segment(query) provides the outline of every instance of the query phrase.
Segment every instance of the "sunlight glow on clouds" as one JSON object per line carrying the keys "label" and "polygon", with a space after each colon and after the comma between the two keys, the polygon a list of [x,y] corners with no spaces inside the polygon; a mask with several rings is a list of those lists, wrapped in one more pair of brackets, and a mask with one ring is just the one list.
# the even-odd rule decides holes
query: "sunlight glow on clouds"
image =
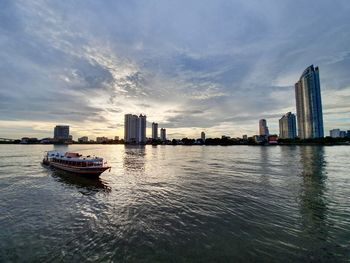
{"label": "sunlight glow on clouds", "polygon": [[18,137],[27,136],[50,137],[56,124],[69,124],[74,137],[85,135],[90,137],[123,135],[123,117],[125,113],[146,114],[148,122],[158,122],[160,127],[165,127],[170,137],[198,137],[203,129],[209,137],[228,135],[232,137],[257,133],[259,118],[266,118],[271,132],[278,133],[278,119],[289,110],[295,112],[294,84],[307,66],[314,64],[320,67],[321,86],[324,111],[325,133],[332,128],[350,129],[349,105],[350,91],[350,47],[350,4],[348,0],[328,1],[313,1],[307,4],[302,0],[272,1],[175,1],[82,1],[6,0],[0,3],[0,137]]}

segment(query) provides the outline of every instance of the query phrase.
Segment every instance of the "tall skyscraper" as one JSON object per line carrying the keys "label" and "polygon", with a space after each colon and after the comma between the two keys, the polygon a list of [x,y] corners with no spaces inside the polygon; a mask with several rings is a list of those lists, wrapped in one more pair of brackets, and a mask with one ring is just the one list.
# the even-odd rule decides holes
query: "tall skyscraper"
{"label": "tall skyscraper", "polygon": [[140,144],[146,143],[146,116],[141,114],[139,117],[136,115],[130,114],[126,114],[124,120],[124,141],[127,143],[142,143]]}
{"label": "tall skyscraper", "polygon": [[282,139],[295,139],[296,135],[296,119],[295,115],[290,112],[287,112],[279,121],[279,127],[280,133],[279,137]]}
{"label": "tall skyscraper", "polygon": [[161,128],[160,133],[161,137],[161,141],[164,142],[166,141],[166,129],[165,128]]}
{"label": "tall skyscraper", "polygon": [[158,123],[154,123],[153,121],[152,126],[152,138],[153,140],[157,140],[158,138]]}
{"label": "tall skyscraper", "polygon": [[65,125],[57,125],[54,129],[54,139],[57,140],[68,140],[69,138],[69,126]]}
{"label": "tall skyscraper", "polygon": [[146,142],[146,115],[144,115],[140,114],[139,118],[138,135],[138,139],[137,143],[145,144]]}
{"label": "tall skyscraper", "polygon": [[205,134],[203,130],[201,133],[201,138],[204,143],[205,141]]}
{"label": "tall skyscraper", "polygon": [[269,136],[269,132],[266,120],[265,119],[261,119],[260,121],[259,119],[259,135],[264,136]]}
{"label": "tall skyscraper", "polygon": [[301,139],[316,138],[324,137],[323,119],[322,108],[320,85],[319,74],[319,68],[312,65],[305,69],[299,80],[295,85],[296,106],[297,112],[298,135]]}
{"label": "tall skyscraper", "polygon": [[137,143],[138,141],[138,127],[139,125],[138,120],[138,116],[136,115],[129,114],[125,114],[124,123],[124,141],[127,143]]}

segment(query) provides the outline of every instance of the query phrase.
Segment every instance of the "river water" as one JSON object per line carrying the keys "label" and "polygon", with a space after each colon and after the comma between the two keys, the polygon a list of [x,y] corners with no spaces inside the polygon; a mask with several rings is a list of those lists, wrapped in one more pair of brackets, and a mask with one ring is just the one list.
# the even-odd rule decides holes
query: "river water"
{"label": "river water", "polygon": [[[284,261],[288,262],[305,261],[311,262],[326,261],[340,262],[350,260],[350,146],[323,147],[319,146],[273,146],[269,147],[251,146],[162,146],[128,147],[121,145],[74,145],[57,147],[52,145],[0,145],[0,262],[79,262],[84,261],[113,262],[189,262]],[[39,165],[44,151],[53,149],[75,151],[85,154],[93,154],[106,158],[112,167],[111,172],[105,172],[98,181],[55,172]]]}

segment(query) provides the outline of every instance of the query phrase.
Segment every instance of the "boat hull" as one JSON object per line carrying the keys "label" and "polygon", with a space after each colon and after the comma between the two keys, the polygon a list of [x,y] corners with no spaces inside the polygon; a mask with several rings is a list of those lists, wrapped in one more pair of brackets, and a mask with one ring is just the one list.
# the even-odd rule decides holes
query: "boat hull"
{"label": "boat hull", "polygon": [[58,163],[50,162],[49,165],[52,168],[64,171],[74,174],[76,174],[91,177],[98,177],[105,171],[111,168],[111,167],[104,166],[102,167],[75,167],[62,164]]}

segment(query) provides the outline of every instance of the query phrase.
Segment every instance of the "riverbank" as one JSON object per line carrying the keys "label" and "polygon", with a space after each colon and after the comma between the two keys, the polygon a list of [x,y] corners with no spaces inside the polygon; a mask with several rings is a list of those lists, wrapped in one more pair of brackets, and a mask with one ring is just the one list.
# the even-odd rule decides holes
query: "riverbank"
{"label": "riverbank", "polygon": [[[245,141],[239,141],[235,140],[227,141],[217,140],[211,141],[209,140],[203,143],[194,141],[188,139],[184,140],[169,141],[165,143],[147,143],[142,145],[151,145],[155,146],[160,145],[170,145],[174,146],[178,145],[191,146],[304,146],[302,145],[311,146],[316,145],[327,146],[346,146],[350,145],[350,140],[347,138],[343,138],[338,140],[329,140],[325,139],[321,140],[295,140],[289,141],[279,140],[274,143],[263,142]],[[37,145],[139,145],[137,144],[129,144],[117,142],[105,142],[101,143],[93,142],[82,143],[78,142],[66,143],[39,143],[41,142],[33,143],[22,143],[15,141],[10,142],[8,141],[0,141],[0,145]]]}

